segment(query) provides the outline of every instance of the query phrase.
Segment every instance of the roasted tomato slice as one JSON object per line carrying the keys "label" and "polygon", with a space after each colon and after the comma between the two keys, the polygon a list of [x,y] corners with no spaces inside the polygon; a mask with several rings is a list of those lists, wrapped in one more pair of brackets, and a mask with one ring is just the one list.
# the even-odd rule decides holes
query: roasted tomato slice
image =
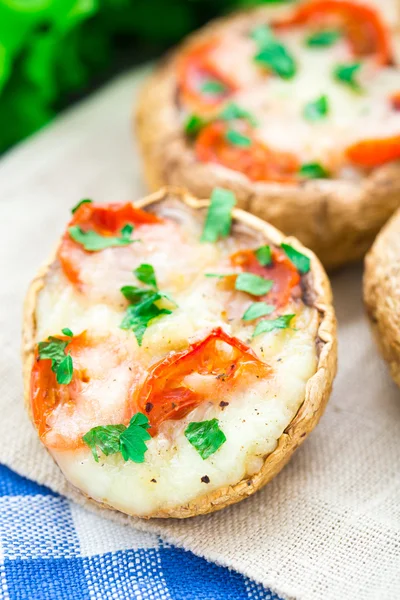
{"label": "roasted tomato slice", "polygon": [[348,159],[355,165],[366,168],[373,168],[395,160],[400,159],[400,135],[390,136],[392,137],[363,140],[350,146],[346,151]]}
{"label": "roasted tomato slice", "polygon": [[80,285],[80,269],[84,256],[90,254],[83,247],[72,239],[68,231],[69,227],[76,225],[80,226],[83,231],[93,230],[97,233],[104,236],[113,236],[118,235],[123,227],[128,224],[136,226],[162,222],[155,215],[134,207],[131,203],[101,205],[89,203],[83,203],[74,214],[62,239],[58,252],[58,258],[65,274],[71,282],[76,285]]}
{"label": "roasted tomato slice", "polygon": [[397,111],[400,111],[400,91],[398,91],[391,95],[390,99],[390,103],[393,109]]}
{"label": "roasted tomato slice", "polygon": [[216,121],[201,129],[195,143],[195,151],[198,159],[202,162],[214,162],[244,174],[253,181],[263,181],[292,182],[296,180],[296,176],[300,165],[295,155],[285,152],[275,151],[269,148],[261,142],[255,139],[251,127],[241,122],[236,128],[251,142],[246,146],[233,143],[226,137],[231,125],[221,121]]}
{"label": "roasted tomato slice", "polygon": [[297,7],[289,18],[274,25],[275,28],[297,25],[307,25],[318,30],[335,28],[344,31],[350,43],[353,52],[356,56],[375,55],[377,62],[383,65],[390,63],[391,59],[391,51],[389,33],[378,12],[370,6],[348,0],[315,0]]}
{"label": "roasted tomato slice", "polygon": [[300,285],[300,275],[296,268],[283,251],[279,249],[272,249],[272,261],[271,265],[263,266],[259,262],[254,251],[250,249],[238,251],[231,256],[231,262],[233,266],[240,267],[246,272],[249,272],[267,279],[273,280],[274,284],[272,290],[262,298],[258,297],[257,300],[273,304],[278,308],[286,305],[291,297],[299,297],[301,293]]}
{"label": "roasted tomato slice", "polygon": [[151,425],[150,432],[154,435],[163,421],[181,419],[202,402],[206,400],[217,402],[225,399],[227,391],[238,385],[245,385],[248,377],[269,377],[272,370],[266,363],[262,362],[248,346],[236,338],[228,335],[221,328],[217,328],[202,341],[193,344],[183,351],[170,354],[153,366],[138,396],[138,410],[147,414]]}
{"label": "roasted tomato slice", "polygon": [[211,40],[197,45],[182,56],[178,65],[178,84],[184,103],[194,110],[198,110],[202,112],[207,111],[216,107],[224,100],[228,98],[237,88],[234,78],[230,77],[219,68],[211,55],[220,42],[217,40]]}
{"label": "roasted tomato slice", "polygon": [[[133,407],[130,403],[131,389],[145,372],[133,361],[129,349],[120,338],[107,334],[94,336],[84,332],[73,337],[65,351],[71,355],[73,362],[73,377],[68,385],[57,384],[56,374],[51,370],[51,359],[39,359],[37,352],[31,373],[30,397],[33,419],[40,437],[45,445],[59,450],[68,450],[83,446],[82,436],[94,426],[127,423],[133,412]],[[63,341],[67,340],[66,336],[55,336]]]}

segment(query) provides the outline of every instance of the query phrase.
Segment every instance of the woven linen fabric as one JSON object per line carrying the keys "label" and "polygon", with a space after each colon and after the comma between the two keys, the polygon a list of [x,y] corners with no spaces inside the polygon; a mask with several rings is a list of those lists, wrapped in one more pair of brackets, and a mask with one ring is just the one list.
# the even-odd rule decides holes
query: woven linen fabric
{"label": "woven linen fabric", "polygon": [[266,590],[261,586],[237,573],[208,562],[184,550],[170,546],[155,535],[112,523],[85,510],[46,488],[16,475],[6,467],[0,465],[0,599],[5,600],[224,600],[279,600],[278,596]]}
{"label": "woven linen fabric", "polygon": [[[98,201],[122,201],[138,198],[144,190],[137,153],[131,131],[132,102],[144,73],[140,71],[126,75],[60,118],[56,123],[6,156],[0,164],[0,277],[0,341],[2,352],[0,367],[0,462],[28,477],[120,524],[135,526],[123,535],[134,540],[138,529],[160,535],[162,539],[222,565],[231,567],[282,596],[308,600],[382,600],[400,598],[400,392],[392,382],[372,340],[362,306],[360,266],[348,268],[332,278],[339,325],[339,372],[332,397],[322,421],[278,477],[251,498],[217,513],[188,520],[144,521],[95,507],[69,486],[40,443],[23,410],[21,367],[19,354],[22,305],[28,282],[52,250],[69,217],[69,210],[80,198],[91,197]],[[89,513],[80,513],[82,521],[94,519]]]}

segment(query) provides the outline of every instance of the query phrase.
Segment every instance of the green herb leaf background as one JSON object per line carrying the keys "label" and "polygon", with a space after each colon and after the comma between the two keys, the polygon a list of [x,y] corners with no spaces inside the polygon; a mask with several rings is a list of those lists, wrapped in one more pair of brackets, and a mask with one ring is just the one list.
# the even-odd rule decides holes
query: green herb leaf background
{"label": "green herb leaf background", "polygon": [[97,85],[122,68],[158,54],[181,39],[184,35],[213,17],[233,9],[259,3],[263,0],[0,0],[0,152],[4,150],[49,122],[59,110]]}

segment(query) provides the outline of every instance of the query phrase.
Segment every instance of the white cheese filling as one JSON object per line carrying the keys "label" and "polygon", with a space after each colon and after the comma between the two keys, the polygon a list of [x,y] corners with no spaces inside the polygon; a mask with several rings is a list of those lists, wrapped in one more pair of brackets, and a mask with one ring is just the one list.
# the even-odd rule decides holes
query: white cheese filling
{"label": "white cheese filling", "polygon": [[[208,272],[217,272],[227,255],[241,246],[231,240],[210,246],[192,240],[186,248],[197,246],[192,255],[197,262],[200,249],[204,249],[207,260],[205,265],[197,264],[198,274],[193,278],[193,265],[186,255],[188,287],[171,284],[178,307],[171,314],[153,321],[144,335],[142,348],[138,347],[134,334],[118,329],[125,310],[124,305],[96,303],[75,291],[58,268],[52,269],[39,296],[36,313],[37,325],[37,341],[44,340],[49,335],[57,335],[63,327],[69,327],[76,335],[85,329],[97,336],[109,332],[133,360],[148,367],[171,351],[186,348],[188,341],[202,339],[217,326],[250,345],[259,357],[272,367],[272,376],[264,379],[251,379],[248,385],[241,385],[221,398],[211,397],[180,421],[167,421],[162,424],[158,434],[149,441],[144,463],[125,462],[120,454],[107,457],[100,454],[100,462],[96,463],[89,449],[85,447],[73,450],[50,450],[68,479],[86,494],[125,512],[142,516],[184,504],[221,486],[232,485],[259,471],[266,455],[274,450],[281,435],[293,418],[304,400],[307,382],[316,371],[317,361],[316,340],[318,325],[317,310],[292,302],[284,308],[283,313],[297,313],[291,328],[270,332],[251,339],[255,322],[245,323],[239,317],[227,322],[226,315],[231,296],[214,280],[203,275]],[[227,440],[216,453],[204,461],[183,434],[189,422],[211,419],[216,417]],[[93,386],[94,402],[101,405],[104,397],[105,410],[120,409],[119,397],[125,397],[127,382],[117,360],[120,375],[114,377],[109,368],[111,362],[108,351],[99,351],[96,361],[96,372],[104,371],[104,389],[98,394],[99,381]],[[168,279],[171,255],[166,253],[164,266],[159,256],[156,275],[165,284],[164,291],[169,292]],[[243,294],[243,313],[251,300],[247,294]],[[100,271],[101,253],[95,259]],[[219,406],[220,399],[229,404],[223,407]],[[105,280],[109,275],[106,270],[103,274]],[[214,266],[209,263],[214,255]],[[92,428],[100,422],[92,422]]]}

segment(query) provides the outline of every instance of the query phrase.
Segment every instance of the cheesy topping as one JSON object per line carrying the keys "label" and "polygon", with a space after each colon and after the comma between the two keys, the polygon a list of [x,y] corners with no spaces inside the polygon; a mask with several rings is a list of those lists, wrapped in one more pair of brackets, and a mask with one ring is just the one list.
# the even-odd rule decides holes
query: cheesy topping
{"label": "cheesy topping", "polygon": [[[266,318],[289,314],[295,315],[289,327],[272,330],[252,338],[257,321],[243,321],[243,314],[256,299],[245,292],[235,290],[227,279],[205,276],[233,272],[231,254],[244,249],[252,249],[269,242],[257,234],[236,235],[214,243],[200,243],[202,224],[188,209],[173,210],[162,222],[137,228],[134,235],[143,241],[129,248],[130,260],[126,259],[128,248],[110,248],[87,256],[84,263],[85,285],[83,291],[69,281],[57,260],[48,272],[36,306],[37,342],[58,334],[65,326],[73,331],[77,349],[71,350],[79,380],[69,386],[76,385],[74,402],[59,402],[49,418],[42,439],[71,483],[93,498],[130,514],[149,516],[159,510],[179,506],[213,490],[236,483],[259,472],[266,455],[275,449],[279,438],[302,404],[307,383],[317,368],[316,340],[319,318],[316,310],[305,305],[297,293]],[[143,464],[125,460],[119,452],[106,457],[102,452],[97,463],[88,447],[79,440],[92,427],[126,423],[135,411],[135,395],[155,363],[187,349],[189,344],[203,340],[218,327],[248,346],[258,359],[268,366],[269,376],[258,377],[246,372],[232,385],[223,386],[224,377],[194,371],[185,376],[184,383],[205,399],[181,418],[164,420],[148,443]],[[144,262],[153,264],[160,289],[172,296],[176,306],[171,313],[150,321],[140,346],[133,332],[121,330],[120,325],[128,305],[121,293],[119,303],[116,295],[121,284],[130,284],[133,269]],[[205,461],[185,435],[188,424],[216,419],[227,441]]]}
{"label": "cheesy topping", "polygon": [[[383,3],[371,2],[354,3],[355,7],[365,5],[376,10],[390,45],[391,63],[380,65],[373,53],[360,56],[355,54],[346,34],[337,27],[338,35],[331,44],[310,46],[306,40],[314,32],[331,28],[322,25],[319,29],[308,23],[273,29],[273,35],[295,62],[295,75],[288,77],[280,76],[254,60],[261,46],[251,37],[255,27],[268,25],[264,18],[242,27],[226,25],[226,29],[219,32],[204,65],[212,65],[217,77],[229,80],[234,83],[227,96],[223,96],[211,109],[186,96],[184,88],[181,96],[183,124],[192,113],[203,115],[208,119],[217,119],[227,104],[234,103],[251,114],[257,123],[249,136],[254,149],[248,144],[248,160],[256,161],[256,155],[261,149],[255,145],[258,141],[274,153],[284,152],[293,155],[298,162],[298,169],[291,165],[288,181],[297,179],[302,164],[321,163],[329,176],[357,179],[363,175],[365,167],[372,166],[360,159],[350,160],[348,149],[365,140],[384,140],[394,138],[387,158],[375,161],[377,165],[400,157],[400,109],[390,100],[400,93],[400,78],[399,55],[400,37],[398,27],[400,20],[398,5],[390,0]],[[228,139],[222,152],[221,141],[209,138],[194,145],[198,160],[206,162],[214,162],[231,169],[241,171],[254,180],[282,180],[274,173],[251,171],[245,164],[243,146],[239,149]],[[311,120],[305,116],[307,104],[325,97],[327,109],[322,118]],[[339,66],[358,64],[354,77],[355,85],[349,85],[334,74]],[[285,16],[296,11],[296,4],[286,10]],[[232,128],[243,129],[240,123],[232,121]],[[367,25],[363,34],[367,40],[369,34]],[[200,87],[197,99],[201,101],[202,93]],[[278,156],[277,162],[281,163],[283,158]],[[272,9],[273,21],[276,13]]]}

